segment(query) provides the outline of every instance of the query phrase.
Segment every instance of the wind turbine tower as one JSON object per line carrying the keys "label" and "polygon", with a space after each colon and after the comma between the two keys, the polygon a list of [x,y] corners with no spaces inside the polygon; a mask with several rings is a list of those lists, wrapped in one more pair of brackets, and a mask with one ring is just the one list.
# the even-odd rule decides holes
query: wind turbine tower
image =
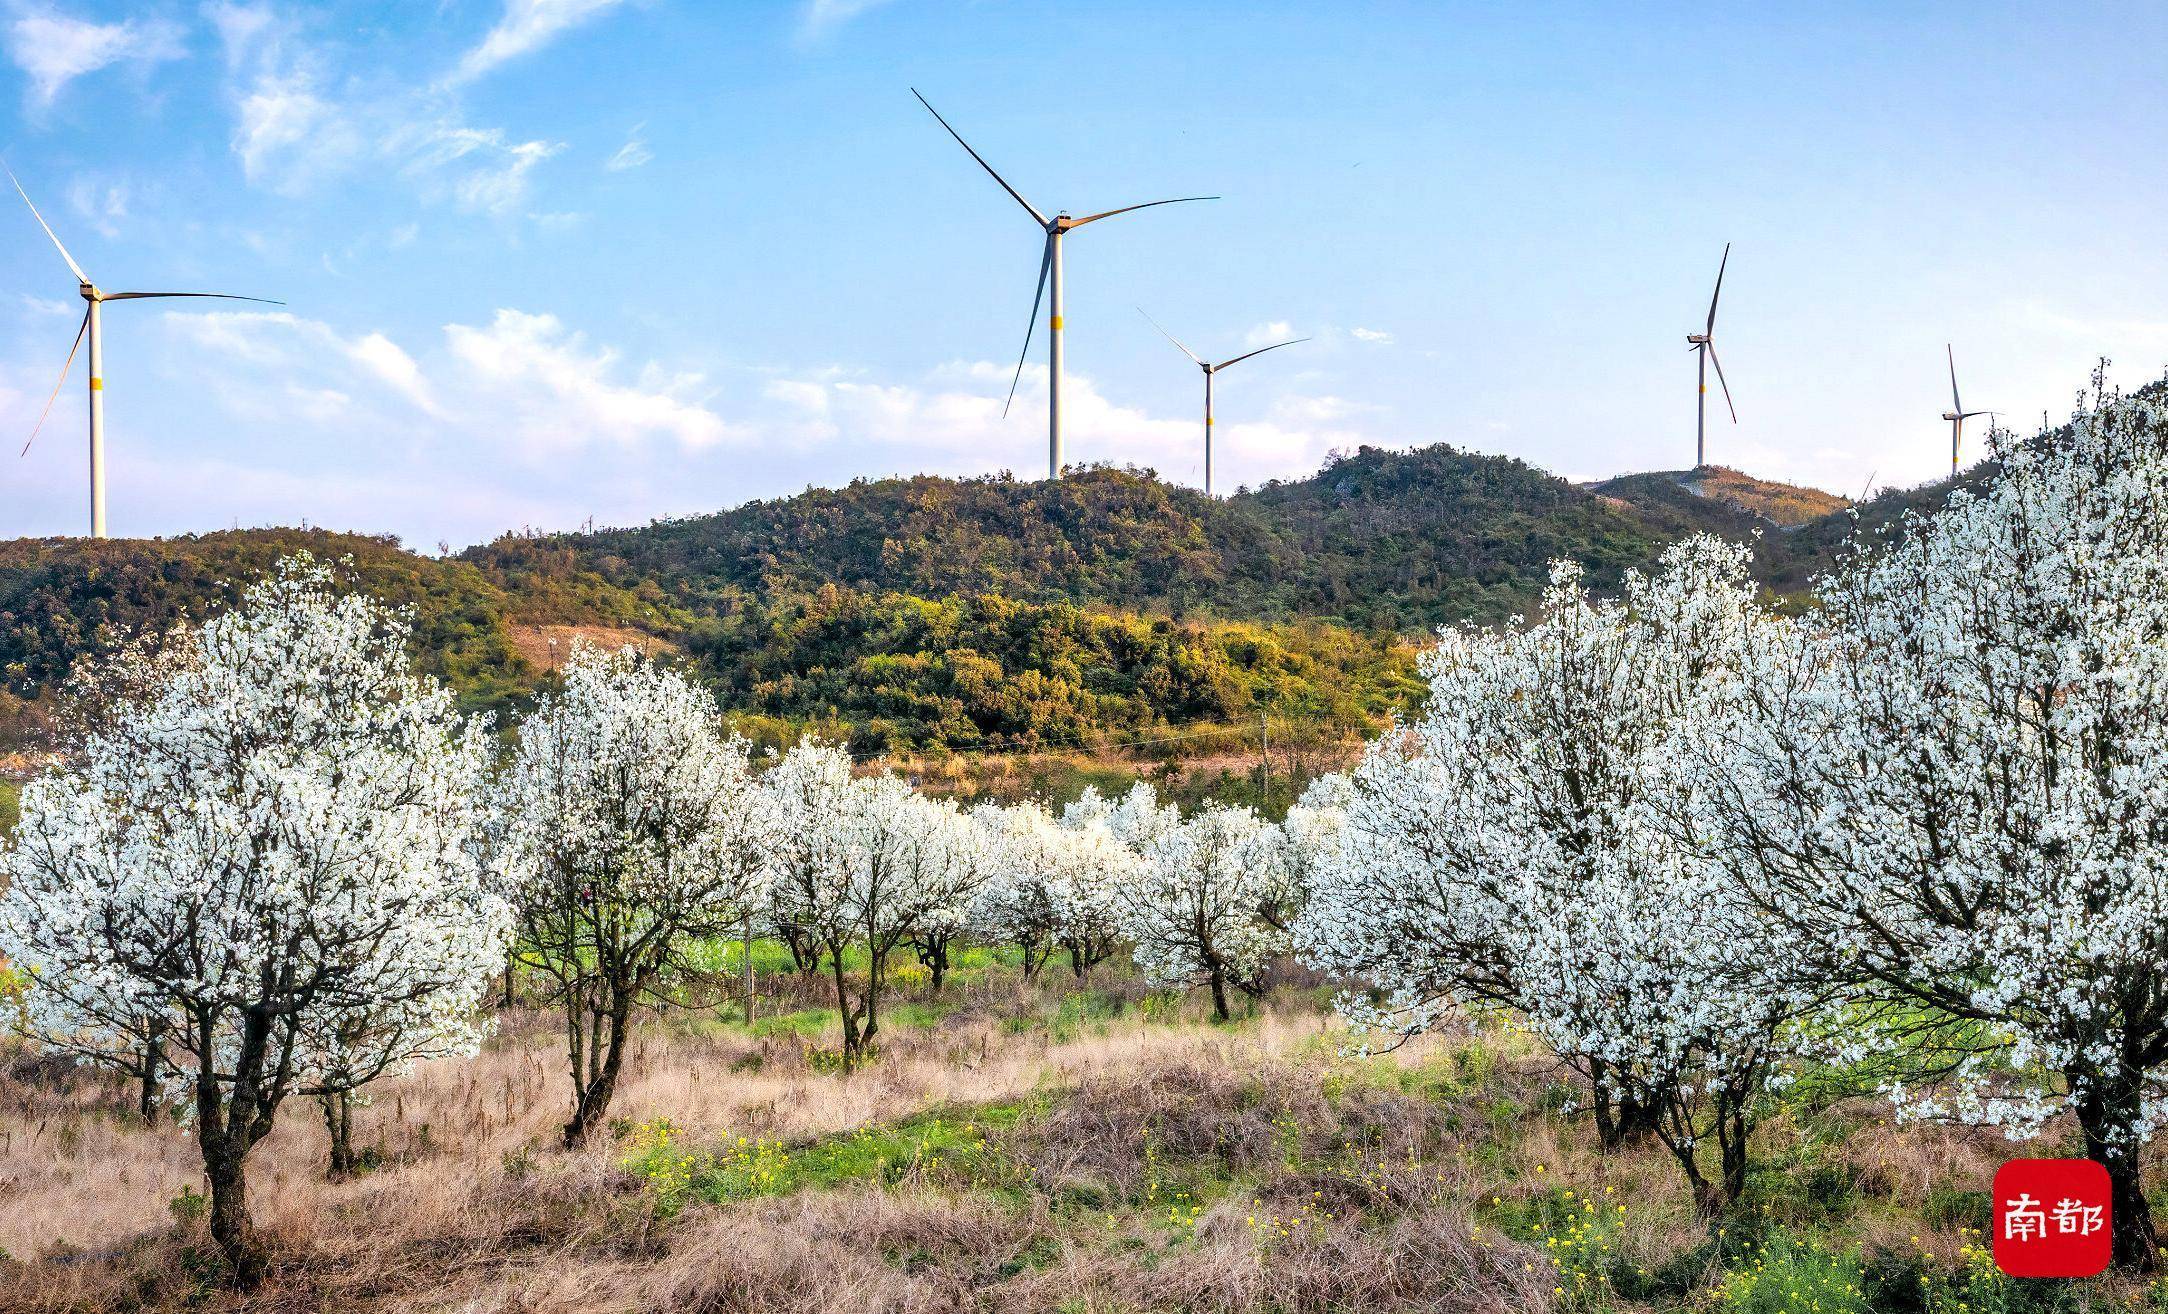
{"label": "wind turbine tower", "polygon": [[1713,331],[1725,268],[1728,264],[1729,242],[1725,246],[1703,333],[1687,335],[1689,349],[1698,353],[1698,368],[1696,469],[1705,464],[1705,435],[1706,383],[1709,367],[1714,365],[1733,423],[1737,422],[1736,411],[1714,346]]}
{"label": "wind turbine tower", "polygon": [[1950,344],[1946,344],[1946,356],[1948,360],[1953,402],[1953,408],[1940,417],[1952,424],[1952,472],[1954,478],[1959,468],[1963,424],[1966,419],[1984,415],[1992,416],[1999,413],[1991,411],[1965,411],[1962,406],[1954,366],[1954,354]]}
{"label": "wind turbine tower", "polygon": [[102,330],[102,308],[105,303],[145,299],[192,298],[232,299],[269,304],[285,304],[262,298],[210,292],[106,292],[96,286],[68,252],[9,169],[9,179],[77,279],[79,294],[86,303],[86,310],[56,386],[22,451],[26,455],[72,370],[73,360],[88,340],[88,383],[90,535],[95,538],[107,537],[104,444],[104,384]]}
{"label": "wind turbine tower", "polygon": [[1214,383],[1216,374],[1235,364],[1272,350],[1310,340],[1306,337],[1275,343],[1215,364],[1198,357],[1139,307],[1139,313],[1202,370],[1204,381],[1204,492],[1209,497],[1212,493],[1212,458]]}
{"label": "wind turbine tower", "polygon": [[1027,333],[1003,414],[1009,413],[1043,300],[1048,304],[1049,438],[1049,479],[1060,479],[1064,458],[1063,430],[1064,316],[1063,236],[1076,228],[1131,211],[1174,203],[1220,199],[1215,196],[1182,197],[1137,204],[1075,218],[1062,211],[1049,218],[1023,197],[913,88],[912,94],[991,177],[1032,217],[1045,233],[1042,261]]}

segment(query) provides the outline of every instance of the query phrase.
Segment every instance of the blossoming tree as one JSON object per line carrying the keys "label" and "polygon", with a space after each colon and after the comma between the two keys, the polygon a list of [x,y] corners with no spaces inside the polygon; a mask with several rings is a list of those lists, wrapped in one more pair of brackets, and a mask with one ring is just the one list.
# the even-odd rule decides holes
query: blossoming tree
{"label": "blossoming tree", "polygon": [[1889,1087],[1907,1111],[1998,1124],[2021,1136],[2066,1110],[2111,1178],[2116,1261],[2152,1265],[2158,1244],[2139,1174],[2140,1150],[2168,1115],[2168,783],[2168,411],[2157,398],[2109,399],[2077,416],[2070,427],[2022,443],[1997,435],[1998,474],[1978,492],[1955,490],[1942,510],[1907,522],[1896,542],[1864,547],[1823,586],[1827,638],[1809,652],[1769,657],[1752,706],[1711,736],[1697,837],[1721,853],[1767,919],[1809,944],[1817,963],[1848,980],[1853,1057],[1904,1051],[1941,1080]]}
{"label": "blossoming tree", "polygon": [[556,1000],[564,1010],[575,1106],[562,1134],[567,1147],[582,1144],[604,1115],[613,1095],[640,1002],[669,1002],[659,987],[688,967],[686,953],[702,941],[728,934],[759,903],[776,813],[750,768],[748,744],[723,733],[713,699],[683,676],[628,649],[608,653],[583,645],[574,649],[559,689],[544,694],[522,728],[515,754],[498,783],[523,938],[531,958],[554,980]]}
{"label": "blossoming tree", "polygon": [[488,750],[480,728],[459,718],[448,691],[409,670],[406,620],[361,595],[338,593],[329,570],[300,555],[186,638],[187,659],[118,700],[63,767],[26,787],[0,902],[0,949],[30,973],[29,1020],[44,1042],[99,1060],[140,1046],[144,1019],[155,1019],[190,1112],[210,1191],[209,1227],[240,1284],[253,1284],[265,1271],[247,1200],[246,1162],[289,1095],[352,1090],[421,1056],[472,1050],[480,1034],[475,1010],[504,951],[510,913],[482,881],[466,843]]}
{"label": "blossoming tree", "polygon": [[[1743,653],[1786,625],[1756,608],[1742,550],[1699,538],[1672,548],[1658,577],[1629,576],[1623,601],[1590,600],[1576,567],[1560,565],[1534,622],[1500,631],[1447,631],[1423,665],[1431,687],[1425,716],[1405,732],[1375,743],[1353,775],[1337,856],[1318,863],[1300,935],[1313,963],[1376,989],[1347,996],[1343,1006],[1362,1023],[1404,1035],[1431,1028],[1458,1006],[1476,1002],[1514,1010],[1587,1079],[1606,1142],[1651,1127],[1676,1156],[1705,1212],[1718,1211],[1742,1190],[1753,1103],[1771,1077],[1785,1024],[1805,1006],[1784,954],[1692,845],[1676,841],[1660,820],[1671,787],[1662,763],[1680,732],[1731,694]],[[1719,1149],[1713,1181],[1696,1155],[1708,1139]]]}
{"label": "blossoming tree", "polygon": [[1209,987],[1217,1019],[1230,1018],[1229,987],[1259,994],[1268,961],[1287,947],[1287,937],[1263,915],[1285,885],[1278,829],[1248,808],[1209,804],[1187,820],[1168,824],[1162,815],[1145,814],[1141,799],[1131,816],[1149,818],[1131,832],[1149,836],[1142,853],[1145,860],[1124,901],[1124,926],[1140,969],[1156,986]]}
{"label": "blossoming tree", "polygon": [[[829,963],[841,1028],[844,1063],[852,1066],[865,1059],[879,1031],[879,1003],[890,955],[924,925],[955,921],[970,907],[985,868],[973,848],[977,838],[962,832],[967,820],[951,803],[928,800],[891,775],[854,779],[848,755],[834,745],[808,740],[795,747],[763,780],[781,810],[782,827],[770,861],[776,880],[774,920],[794,925],[810,938]],[[861,949],[866,970],[862,977],[848,966],[848,950]]]}
{"label": "blossoming tree", "polygon": [[976,896],[972,917],[979,934],[991,941],[1017,946],[1024,978],[1033,981],[1061,944],[1065,913],[1060,894],[1065,836],[1043,806],[1029,799],[1010,804],[982,804],[969,814],[981,830],[990,849],[989,875]]}

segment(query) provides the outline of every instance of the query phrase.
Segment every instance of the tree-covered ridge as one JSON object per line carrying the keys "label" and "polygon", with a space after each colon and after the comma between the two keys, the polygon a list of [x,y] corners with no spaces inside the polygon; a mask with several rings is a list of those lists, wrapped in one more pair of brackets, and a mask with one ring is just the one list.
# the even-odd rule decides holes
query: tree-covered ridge
{"label": "tree-covered ridge", "polygon": [[830,587],[803,592],[726,589],[686,607],[648,579],[621,586],[582,566],[568,549],[530,540],[498,567],[416,556],[386,538],[296,530],[256,530],[157,540],[26,540],[0,545],[0,749],[40,743],[51,693],[79,662],[108,655],[132,637],[217,614],[284,556],[301,549],[337,566],[345,581],[413,615],[413,650],[421,668],[452,686],[468,710],[515,711],[549,673],[549,661],[519,652],[522,627],[562,625],[650,635],[685,654],[732,712],[798,726],[818,724],[861,750],[1089,746],[1201,721],[1253,720],[1259,711],[1353,731],[1366,730],[1413,697],[1411,648],[1325,624],[1182,623],[1122,611],[980,594],[933,598]]}
{"label": "tree-covered ridge", "polygon": [[1651,563],[1664,545],[1697,530],[1743,537],[1762,519],[1724,499],[1600,496],[1517,461],[1437,446],[1408,452],[1363,448],[1304,480],[1277,481],[1220,501],[1162,483],[1145,471],[1091,468],[1056,483],[1005,476],[869,480],[638,528],[538,537],[512,535],[463,555],[502,579],[550,577],[563,589],[614,588],[696,614],[719,614],[750,591],[811,592],[831,583],[860,591],[933,597],[994,593],[1015,599],[1259,620],[1331,619],[1364,629],[1413,632],[1464,620],[1497,621],[1524,611],[1539,593],[1551,559],[1580,561],[1598,587],[1616,587],[1626,569]]}
{"label": "tree-covered ridge", "polygon": [[160,633],[181,620],[200,620],[230,603],[283,558],[302,550],[337,566],[345,577],[385,603],[413,610],[413,648],[423,670],[455,688],[468,708],[495,708],[525,684],[529,673],[506,639],[512,600],[472,564],[419,557],[388,538],[311,530],[269,529],[223,532],[150,540],[28,539],[0,543],[0,670],[11,698],[34,697],[61,679],[81,660],[105,656],[136,633]]}
{"label": "tree-covered ridge", "polygon": [[1320,623],[1289,625],[1174,620],[1062,603],[1030,603],[987,593],[932,599],[897,593],[868,594],[832,587],[810,593],[762,597],[691,633],[689,647],[715,677],[730,705],[748,713],[845,725],[858,751],[936,748],[1006,750],[1083,745],[1206,722],[1252,721],[1261,713],[1361,732],[1413,704],[1419,693],[1412,644]]}
{"label": "tree-covered ridge", "polygon": [[[46,692],[84,657],[105,654],[131,635],[210,615],[289,552],[305,548],[384,601],[413,610],[416,656],[470,708],[515,711],[552,665],[531,640],[548,627],[644,634],[688,654],[736,712],[848,735],[859,750],[1083,746],[1201,721],[1253,721],[1259,711],[1354,730],[1410,705],[1411,640],[1444,623],[1498,621],[1524,613],[1539,595],[1552,559],[1574,559],[1601,592],[1691,532],[1743,539],[1768,520],[1725,499],[1696,496],[1659,477],[1586,491],[1520,462],[1439,446],[1405,453],[1363,448],[1304,480],[1276,482],[1217,501],[1135,470],[1085,469],[1058,483],[999,477],[870,480],[636,529],[506,537],[448,560],[420,557],[387,538],[301,530],[233,531],[160,540],[21,540],[0,545],[0,749],[34,743]],[[1841,514],[1762,539],[1757,576],[1793,593],[1832,559],[1851,526]]]}
{"label": "tree-covered ridge", "polygon": [[1177,595],[1217,580],[1219,556],[1209,532],[1215,503],[1136,471],[1088,468],[1058,482],[1023,481],[1006,474],[966,479],[931,477],[855,481],[840,489],[811,489],[792,497],[751,502],[716,515],[659,521],[643,528],[533,537],[510,536],[462,555],[508,577],[542,572],[571,578],[583,570],[616,584],[651,581],[694,610],[713,610],[743,590],[808,591],[827,585],[929,596],[990,592],[1025,600],[1083,600],[1133,606]]}

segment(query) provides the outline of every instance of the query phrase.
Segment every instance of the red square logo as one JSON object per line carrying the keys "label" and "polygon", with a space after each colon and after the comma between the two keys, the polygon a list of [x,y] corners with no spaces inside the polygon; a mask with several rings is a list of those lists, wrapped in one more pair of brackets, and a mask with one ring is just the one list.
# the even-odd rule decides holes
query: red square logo
{"label": "red square logo", "polygon": [[2020,1159],[2007,1162],[1996,1172],[1992,1187],[1992,1254],[1998,1268],[2009,1276],[2051,1278],[2090,1277],[2105,1271],[2112,1258],[2111,1186],[2103,1165],[2089,1159]]}

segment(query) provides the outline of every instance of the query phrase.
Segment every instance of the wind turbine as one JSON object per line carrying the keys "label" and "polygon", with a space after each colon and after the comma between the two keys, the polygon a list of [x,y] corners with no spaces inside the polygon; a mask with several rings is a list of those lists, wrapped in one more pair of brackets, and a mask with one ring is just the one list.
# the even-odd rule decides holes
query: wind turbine
{"label": "wind turbine", "polygon": [[232,299],[278,305],[284,303],[261,298],[209,292],[106,292],[97,287],[72,257],[39,212],[10,169],[5,172],[78,281],[79,293],[86,303],[86,311],[59,379],[21,453],[26,456],[72,369],[74,359],[87,338],[89,382],[88,403],[91,537],[106,538],[102,345],[102,304],[110,302],[145,299],[188,298]]}
{"label": "wind turbine", "polygon": [[1012,198],[1027,211],[1045,233],[1042,262],[1027,333],[1003,414],[1008,414],[1031,341],[1042,299],[1049,303],[1049,479],[1059,479],[1063,462],[1062,401],[1064,349],[1062,237],[1076,228],[1132,211],[1168,204],[1219,199],[1215,196],[1190,196],[1142,203],[1074,218],[1061,211],[1050,218],[1037,209],[993,169],[913,87],[912,94]]}
{"label": "wind turbine", "polygon": [[1965,411],[1959,397],[1957,381],[1954,368],[1954,354],[1950,345],[1946,343],[1946,357],[1948,358],[1954,408],[1940,417],[1952,423],[1952,467],[1953,477],[1958,472],[1963,422],[1967,419],[1983,415],[1995,415],[2000,413],[1989,411]]}
{"label": "wind turbine", "polygon": [[1736,413],[1713,341],[1714,322],[1725,268],[1728,264],[1729,242],[1725,246],[1703,333],[1688,335],[1687,339],[1690,349],[1698,352],[1697,435],[1696,469],[1705,464],[1705,427],[1706,381],[1709,365],[1714,364],[1732,420],[1736,425]]}
{"label": "wind turbine", "polygon": [[1212,454],[1214,378],[1217,373],[1235,364],[1272,350],[1310,340],[1306,337],[1276,343],[1215,364],[1197,356],[1139,307],[1139,313],[1201,369],[1205,385],[1204,394],[1204,491],[1209,498],[1212,491]]}

